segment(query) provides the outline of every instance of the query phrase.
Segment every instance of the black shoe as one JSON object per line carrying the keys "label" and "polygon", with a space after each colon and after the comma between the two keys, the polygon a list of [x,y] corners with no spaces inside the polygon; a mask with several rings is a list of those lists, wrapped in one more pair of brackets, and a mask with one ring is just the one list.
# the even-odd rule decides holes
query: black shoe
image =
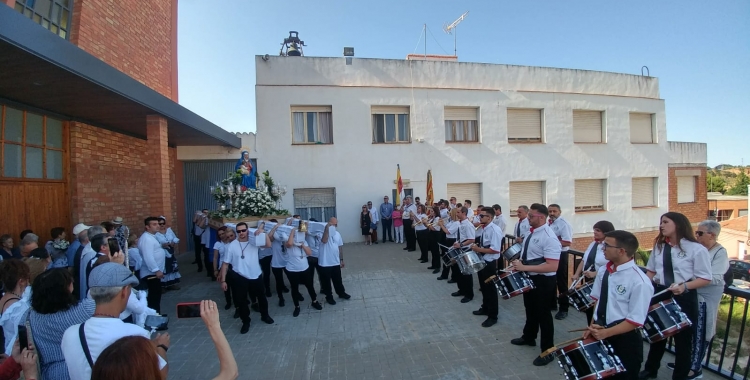
{"label": "black shoe", "polygon": [[472,314],[475,315],[479,316],[482,315],[487,315],[487,313],[484,309],[480,307],[480,309],[473,311]]}
{"label": "black shoe", "polygon": [[199,273],[203,271],[203,268],[201,267],[199,267],[197,272]]}
{"label": "black shoe", "polygon": [[452,279],[451,279],[447,281],[448,284],[452,284],[457,282],[456,281]]}
{"label": "black shoe", "polygon": [[490,327],[497,323],[497,318],[493,318],[489,317],[480,325],[483,327]]}
{"label": "black shoe", "polygon": [[439,269],[441,268],[437,268],[433,266],[431,266],[426,269],[430,270],[435,269]]}
{"label": "black shoe", "polygon": [[516,345],[520,346],[525,345],[532,346],[536,346],[536,344],[535,340],[527,340],[522,337],[520,338],[516,338],[511,340],[510,342],[512,345]]}
{"label": "black shoe", "polygon": [[290,289],[286,287],[283,288],[283,293],[289,293],[290,291]]}
{"label": "black shoe", "polygon": [[300,307],[298,306],[296,306],[293,313],[293,317],[298,317],[300,313]]}
{"label": "black shoe", "polygon": [[441,269],[439,268],[435,268],[437,269],[434,269],[432,273],[434,274],[442,272],[441,271]]}
{"label": "black shoe", "polygon": [[199,262],[196,261],[194,261],[190,264],[196,264]]}
{"label": "black shoe", "polygon": [[313,302],[312,301],[311,306],[317,310],[322,310],[322,306],[317,300]]}
{"label": "black shoe", "polygon": [[389,240],[389,242],[394,242],[394,240]]}
{"label": "black shoe", "polygon": [[233,318],[236,319],[240,317],[240,314],[239,309],[235,309],[235,314],[234,312]]}
{"label": "black shoe", "polygon": [[436,278],[438,279],[436,280],[444,280],[448,278],[440,276]]}
{"label": "black shoe", "polygon": [[325,298],[327,303],[331,305],[336,305],[336,302],[332,296],[328,296]]}
{"label": "black shoe", "polygon": [[408,249],[410,248],[407,247],[403,248],[403,250],[410,250]]}
{"label": "black shoe", "polygon": [[269,316],[262,316],[260,320],[268,324],[273,324],[274,322],[274,320]]}
{"label": "black shoe", "polygon": [[376,241],[374,242],[372,243],[374,244],[378,244],[378,242]]}
{"label": "black shoe", "polygon": [[382,243],[386,243],[386,240],[383,240]]}
{"label": "black shoe", "polygon": [[551,310],[552,311],[557,311],[558,309],[556,305],[552,307]]}
{"label": "black shoe", "polygon": [[417,250],[415,249],[409,249],[406,251],[410,252],[414,252]]}
{"label": "black shoe", "polygon": [[699,379],[703,377],[702,370],[700,370],[698,371],[693,373],[693,375],[688,375],[686,379],[689,380]]}
{"label": "black shoe", "polygon": [[256,302],[251,305],[251,309],[256,312],[260,312],[259,304]]}
{"label": "black shoe", "polygon": [[240,330],[240,334],[246,334],[249,330],[250,324],[249,320],[248,322],[243,322],[242,326]]}
{"label": "black shoe", "polygon": [[352,297],[349,294],[345,293],[341,294],[340,293],[339,298],[341,298],[347,300],[348,300]]}
{"label": "black shoe", "polygon": [[227,310],[229,310],[232,306],[231,302],[226,304],[224,309]]}
{"label": "black shoe", "polygon": [[427,263],[428,261],[429,260],[420,259],[420,263]]}
{"label": "black shoe", "polygon": [[451,296],[456,297],[462,296],[462,293],[460,291],[456,291],[456,292],[451,293]]}
{"label": "black shoe", "polygon": [[460,302],[463,303],[467,303],[473,300],[471,299],[473,298],[463,297]]}
{"label": "black shoe", "polygon": [[298,301],[303,301],[305,300],[303,296],[301,294],[297,297]]}
{"label": "black shoe", "polygon": [[667,363],[666,367],[671,370],[674,370],[675,366],[675,364],[673,363]]}
{"label": "black shoe", "polygon": [[265,295],[269,298],[272,297],[272,293],[269,291],[267,291]]}
{"label": "black shoe", "polygon": [[534,360],[532,364],[535,366],[544,366],[550,363],[554,360],[555,356],[554,354],[551,354],[544,357],[538,357]]}
{"label": "black shoe", "polygon": [[555,319],[560,320],[561,320],[565,319],[568,315],[568,313],[564,311],[560,311],[556,313],[555,318]]}
{"label": "black shoe", "polygon": [[285,300],[282,298],[280,298],[278,303],[279,307],[284,307],[285,305]]}
{"label": "black shoe", "polygon": [[647,370],[642,370],[644,371],[639,372],[638,378],[641,380],[650,379],[648,378],[653,378],[653,379],[657,378],[657,373],[655,372],[651,372]]}

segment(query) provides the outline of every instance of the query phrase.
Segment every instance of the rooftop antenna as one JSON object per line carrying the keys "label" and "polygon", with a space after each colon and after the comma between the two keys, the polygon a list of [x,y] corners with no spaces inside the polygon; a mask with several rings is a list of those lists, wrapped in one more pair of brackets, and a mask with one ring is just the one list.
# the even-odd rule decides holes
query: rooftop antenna
{"label": "rooftop antenna", "polygon": [[448,25],[444,25],[444,31],[448,34],[453,34],[454,36],[454,56],[458,57],[457,56],[457,31],[456,27],[465,19],[469,12],[470,11],[467,11],[464,13],[457,19],[452,23]]}

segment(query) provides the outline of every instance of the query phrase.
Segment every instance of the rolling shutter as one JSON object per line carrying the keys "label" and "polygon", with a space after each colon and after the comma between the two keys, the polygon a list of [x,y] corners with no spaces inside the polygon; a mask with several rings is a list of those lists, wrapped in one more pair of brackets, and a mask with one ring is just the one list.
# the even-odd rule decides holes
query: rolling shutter
{"label": "rolling shutter", "polygon": [[630,113],[630,127],[631,143],[654,143],[653,137],[652,114],[640,113]]}
{"label": "rolling shutter", "polygon": [[655,197],[656,191],[656,178],[652,177],[644,177],[640,178],[632,178],[632,208],[643,207],[647,207],[656,206],[656,201]]}
{"label": "rolling shutter", "polygon": [[335,188],[307,188],[303,189],[294,189],[294,202],[295,208],[318,207],[335,207],[336,203]]}
{"label": "rolling shutter", "polygon": [[445,107],[444,114],[444,120],[467,120],[476,121],[478,118],[478,108],[454,107]]}
{"label": "rolling shutter", "polygon": [[291,106],[291,112],[332,112],[332,107],[330,106]]}
{"label": "rolling shutter", "polygon": [[598,111],[591,111],[573,110],[573,121],[574,143],[602,143],[602,112]]}
{"label": "rolling shutter", "polygon": [[517,208],[522,205],[529,206],[534,203],[545,204],[544,193],[544,181],[524,181],[522,182],[510,182],[509,197],[511,213],[511,216],[515,216]]}
{"label": "rolling shutter", "polygon": [[409,114],[409,106],[371,106],[371,114]]}
{"label": "rolling shutter", "polygon": [[472,203],[472,208],[475,208],[482,203],[481,192],[481,183],[449,183],[447,186],[447,191],[448,197],[456,197],[458,203],[462,203],[468,198]]}
{"label": "rolling shutter", "polygon": [[696,177],[690,176],[684,177],[677,177],[677,203],[690,203],[695,202],[695,187]]}
{"label": "rolling shutter", "polygon": [[604,194],[605,180],[596,179],[586,180],[575,180],[575,211],[598,210],[604,210]]}
{"label": "rolling shutter", "polygon": [[537,109],[507,109],[508,129],[508,141],[541,141],[541,110]]}

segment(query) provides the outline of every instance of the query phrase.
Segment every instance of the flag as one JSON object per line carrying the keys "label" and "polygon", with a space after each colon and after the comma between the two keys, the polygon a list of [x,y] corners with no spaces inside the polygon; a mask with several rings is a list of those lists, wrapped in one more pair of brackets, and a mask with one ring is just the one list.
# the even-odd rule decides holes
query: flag
{"label": "flag", "polygon": [[428,170],[427,177],[427,181],[426,198],[425,205],[428,207],[432,207],[434,202],[432,178],[431,170]]}
{"label": "flag", "polygon": [[400,172],[400,165],[397,164],[397,176],[396,181],[397,185],[397,189],[394,201],[394,205],[400,205],[402,197],[403,197],[403,184]]}

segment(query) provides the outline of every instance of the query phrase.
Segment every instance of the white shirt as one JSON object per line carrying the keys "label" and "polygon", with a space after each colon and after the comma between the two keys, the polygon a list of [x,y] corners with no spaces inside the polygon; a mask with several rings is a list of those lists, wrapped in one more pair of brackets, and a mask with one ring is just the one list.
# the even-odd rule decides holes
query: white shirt
{"label": "white shirt", "polygon": [[598,245],[595,254],[594,268],[588,268],[584,267],[582,271],[598,271],[600,267],[606,265],[609,261],[605,258],[603,245],[601,242],[593,241],[587,248],[584,253],[581,265],[585,265],[588,259],[590,252],[594,245],[598,243]]}
{"label": "white shirt", "polygon": [[273,253],[272,257],[271,266],[274,268],[285,268],[287,260],[283,251],[282,250],[282,242],[275,238],[272,242],[272,246],[271,248]]}
{"label": "white shirt", "polygon": [[[309,267],[306,254],[302,248],[297,246],[293,246],[291,247],[285,247],[287,260],[286,269],[291,272],[302,272],[308,269]],[[307,242],[305,241],[300,242],[303,246],[307,246]]]}
{"label": "white shirt", "polygon": [[379,214],[376,208],[372,207],[369,210],[371,218],[371,222],[373,223],[377,223],[379,220]]}
{"label": "white shirt", "polygon": [[[693,279],[698,278],[711,281],[712,277],[708,251],[705,247],[698,243],[682,239],[680,243],[681,248],[676,245],[671,248],[672,263],[675,283],[680,283],[690,281]],[[652,280],[657,284],[668,286],[672,284],[664,284],[663,250],[667,243],[664,243],[661,247],[655,245],[646,267],[649,272],[656,273]]]}
{"label": "white shirt", "polygon": [[128,250],[128,258],[129,262],[128,265],[134,267],[135,270],[138,271],[141,269],[143,261],[142,257],[139,250],[136,245],[136,247],[130,247]]}
{"label": "white shirt", "polygon": [[[635,264],[632,259],[626,263],[622,264],[615,270],[613,264],[609,262],[598,270],[590,296],[594,299],[599,300],[601,296],[602,280],[605,273],[609,271],[607,292],[608,296],[606,313],[606,323],[610,324],[623,319],[637,326],[642,326],[646,319],[651,300],[654,290],[650,280]],[[597,314],[599,303],[597,302],[594,312],[594,319]]]}
{"label": "white shirt", "polygon": [[[120,338],[130,336],[139,336],[150,339],[150,335],[148,331],[134,324],[126,323],[116,318],[105,318],[93,317],[86,321],[84,327],[85,337],[93,363],[103,351]],[[62,339],[61,346],[71,379],[91,379],[91,369],[84,353],[79,336],[79,323],[66,329]],[[157,355],[159,359],[159,366],[162,370],[167,364],[162,357]]]}
{"label": "white shirt", "polygon": [[468,207],[467,210],[467,218],[471,219],[472,217],[473,219],[474,213],[474,212],[472,208]]}
{"label": "white shirt", "polygon": [[487,253],[483,255],[483,259],[487,262],[491,262],[500,258],[502,246],[503,235],[500,229],[494,223],[490,223],[477,230],[482,232],[482,247],[491,249],[494,253]]}
{"label": "white shirt", "polygon": [[[419,231],[424,230],[426,230],[426,225],[425,227],[424,223],[420,223],[422,224],[418,224],[415,226],[415,230]],[[426,214],[416,214],[416,218],[419,222],[420,221],[424,218],[428,218]],[[418,222],[413,222],[416,223]]]}
{"label": "white shirt", "polygon": [[500,229],[501,232],[504,236],[507,223],[507,222],[504,215],[502,214],[494,217],[492,222],[497,225]]}
{"label": "white shirt", "polygon": [[528,218],[524,218],[523,220],[519,220],[516,224],[514,228],[514,232],[513,233],[515,237],[519,237],[524,238],[529,232],[531,227],[528,221]]}
{"label": "white shirt", "polygon": [[445,225],[446,230],[448,230],[448,234],[447,232],[446,237],[448,239],[456,239],[457,237],[457,232],[460,226],[460,224],[458,221],[450,220]]}
{"label": "white shirt", "polygon": [[220,269],[224,261],[225,254],[226,250],[224,242],[218,241],[213,245],[213,250],[218,252],[218,267],[220,271]]}
{"label": "white shirt", "polygon": [[339,251],[339,247],[344,245],[340,234],[335,230],[335,226],[330,226],[328,240],[326,243],[320,243],[320,253],[318,265],[322,267],[329,267],[340,266]]}
{"label": "white shirt", "polygon": [[210,247],[211,235],[211,228],[206,224],[205,232],[201,235],[201,244],[205,246],[206,247]]}
{"label": "white shirt", "polygon": [[[540,227],[535,228],[533,232],[527,235],[524,239],[522,246],[526,248],[526,241],[530,239],[527,252],[526,253],[526,260],[530,260],[543,258],[547,261],[553,260],[555,261],[559,261],[561,249],[561,244],[550,227],[546,223]],[[556,272],[540,273],[528,271],[528,275],[539,275],[552,276],[556,275]],[[523,257],[523,250],[520,256]]]}
{"label": "white shirt", "polygon": [[165,263],[165,251],[154,235],[148,232],[144,232],[140,237],[138,241],[138,247],[142,257],[143,263],[139,277],[143,278],[154,275],[158,271],[164,271]]}
{"label": "white shirt", "polygon": [[265,232],[255,237],[253,229],[249,229],[248,234],[250,235],[247,242],[241,242],[237,239],[233,241],[226,246],[225,257],[225,262],[232,265],[232,270],[243,277],[250,280],[257,279],[261,276],[262,272],[259,264],[258,253],[258,245],[256,240],[265,240]]}
{"label": "white shirt", "polygon": [[[126,305],[126,309],[121,313],[119,317],[121,320],[125,319],[133,314],[142,314],[146,312],[147,307],[147,301],[146,296],[147,292],[144,292],[142,297],[139,299],[139,290],[131,289],[130,295]],[[89,298],[91,298],[90,293],[89,294]]]}
{"label": "white shirt", "polygon": [[[555,233],[559,240],[562,242],[572,243],[572,228],[568,222],[561,217],[558,217],[550,226]],[[561,251],[565,252],[569,250],[569,246],[562,246]]]}
{"label": "white shirt", "polygon": [[402,213],[402,219],[411,219],[411,214],[417,215],[417,210],[415,205],[414,204],[410,204],[410,205],[404,207],[404,209]]}
{"label": "white shirt", "polygon": [[466,240],[474,240],[475,236],[475,230],[474,226],[470,223],[468,219],[463,219],[465,220],[460,221],[457,236],[457,242],[461,245],[462,242]]}

